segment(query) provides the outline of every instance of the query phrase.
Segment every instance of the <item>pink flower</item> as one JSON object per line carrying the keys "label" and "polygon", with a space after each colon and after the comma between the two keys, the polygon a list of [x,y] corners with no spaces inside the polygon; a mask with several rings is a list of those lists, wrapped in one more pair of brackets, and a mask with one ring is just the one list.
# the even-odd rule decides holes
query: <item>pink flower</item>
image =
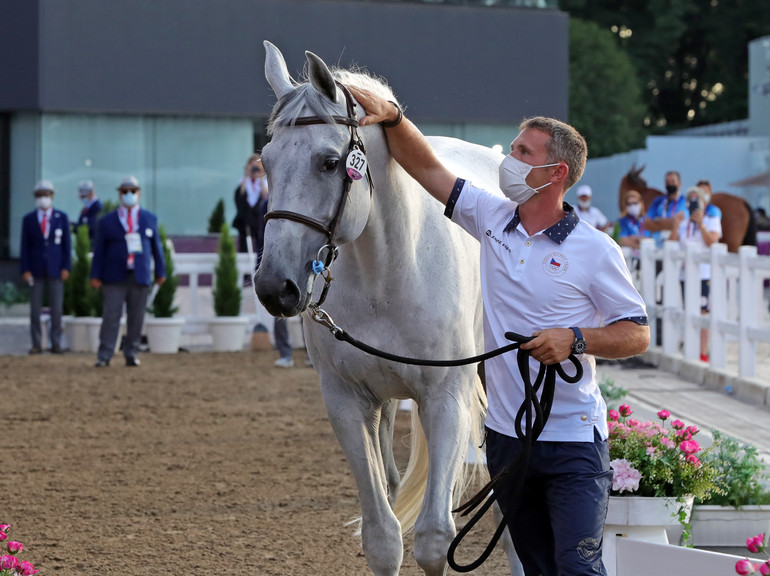
{"label": "pink flower", "polygon": [[629,405],[625,404],[619,406],[619,411],[621,416],[626,417],[630,416],[633,413]]}
{"label": "pink flower", "polygon": [[753,564],[747,559],[743,559],[736,562],[735,569],[736,573],[743,576],[751,574],[755,572],[755,568]]}
{"label": "pink flower", "polygon": [[692,465],[697,468],[698,467],[700,467],[701,463],[699,459],[693,454],[688,454],[685,459],[687,463]]}
{"label": "pink flower", "polygon": [[657,414],[657,415],[661,420],[665,420],[669,418],[671,413],[667,410],[660,410]]}
{"label": "pink flower", "polygon": [[651,446],[647,447],[645,452],[647,456],[654,456],[656,452],[656,448],[654,446]]}
{"label": "pink flower", "polygon": [[19,563],[16,557],[7,554],[0,556],[0,569],[9,571],[13,570],[17,567]]}
{"label": "pink flower", "polygon": [[12,526],[9,524],[0,524],[0,532],[6,533],[10,528]]}
{"label": "pink flower", "polygon": [[39,571],[34,568],[33,564],[27,561],[22,561],[19,565],[18,569],[21,575],[22,576],[31,576],[37,573]]}
{"label": "pink flower", "polygon": [[676,419],[671,422],[672,428],[679,430],[683,429],[686,425],[680,420]]}
{"label": "pink flower", "polygon": [[639,482],[642,477],[641,473],[632,467],[628,461],[624,459],[616,459],[610,462],[610,466],[613,470],[613,477],[612,490],[619,492],[636,492],[639,488]]}
{"label": "pink flower", "polygon": [[699,451],[700,447],[698,443],[692,440],[685,440],[680,443],[679,448],[682,452],[688,455],[693,454]]}
{"label": "pink flower", "polygon": [[767,576],[770,575],[770,565],[766,562],[760,566],[759,571],[763,576]]}
{"label": "pink flower", "polygon": [[620,415],[618,411],[614,410],[609,410],[608,415],[608,416],[611,421],[615,421],[619,420]]}
{"label": "pink flower", "polygon": [[748,550],[754,553],[761,552],[764,548],[764,534],[761,533],[753,537],[747,539],[746,543]]}
{"label": "pink flower", "polygon": [[696,426],[692,425],[691,425],[687,427],[687,430],[690,434],[694,436],[695,435],[699,432],[699,430]]}
{"label": "pink flower", "polygon": [[8,551],[12,554],[17,554],[17,553],[22,551],[24,547],[22,543],[15,541],[10,541],[7,543]]}

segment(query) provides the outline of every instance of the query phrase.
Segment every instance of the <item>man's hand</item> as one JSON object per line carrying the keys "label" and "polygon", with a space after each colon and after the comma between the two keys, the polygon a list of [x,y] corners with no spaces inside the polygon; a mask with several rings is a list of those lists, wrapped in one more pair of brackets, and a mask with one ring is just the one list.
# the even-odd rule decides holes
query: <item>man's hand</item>
{"label": "man's hand", "polygon": [[366,114],[360,121],[361,126],[374,124],[385,121],[390,122],[395,121],[398,117],[398,109],[390,102],[380,97],[369,91],[353,86],[347,86],[354,97],[364,109]]}
{"label": "man's hand", "polygon": [[530,351],[534,359],[546,365],[559,363],[567,359],[572,351],[572,345],[575,339],[575,334],[570,328],[553,328],[534,332],[532,340],[520,346],[521,349]]}
{"label": "man's hand", "polygon": [[22,277],[24,282],[29,285],[31,281],[33,278],[33,276],[31,272],[28,271],[23,273]]}
{"label": "man's hand", "polygon": [[68,269],[62,269],[60,274],[61,278],[62,281],[66,281],[69,277],[70,274]]}
{"label": "man's hand", "polygon": [[90,282],[91,286],[95,289],[99,289],[101,287],[102,283],[100,279],[96,278],[91,278]]}
{"label": "man's hand", "polygon": [[159,285],[159,286],[163,284],[166,280],[166,278],[164,277],[158,277],[155,279],[155,283]]}

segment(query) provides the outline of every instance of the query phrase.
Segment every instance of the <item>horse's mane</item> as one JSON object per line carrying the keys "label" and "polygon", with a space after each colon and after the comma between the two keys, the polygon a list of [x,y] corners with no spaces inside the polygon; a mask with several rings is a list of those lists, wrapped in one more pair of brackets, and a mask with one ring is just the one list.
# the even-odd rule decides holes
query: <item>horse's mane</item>
{"label": "horse's mane", "polygon": [[[281,97],[274,107],[268,123],[267,134],[272,136],[275,126],[292,125],[300,117],[305,109],[309,109],[311,114],[317,116],[328,123],[334,123],[332,117],[337,111],[333,102],[312,87],[305,73],[297,84],[295,89]],[[383,78],[373,76],[369,72],[362,69],[351,69],[331,68],[332,75],[336,80],[345,85],[354,85],[370,91],[388,100],[395,100],[394,94]]]}

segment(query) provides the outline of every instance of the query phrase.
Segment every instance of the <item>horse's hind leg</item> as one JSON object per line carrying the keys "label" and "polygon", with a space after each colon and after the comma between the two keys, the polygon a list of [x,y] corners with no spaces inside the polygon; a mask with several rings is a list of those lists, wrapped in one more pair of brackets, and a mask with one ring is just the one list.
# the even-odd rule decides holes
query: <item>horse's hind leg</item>
{"label": "horse's hind leg", "polygon": [[394,432],[395,420],[398,408],[399,400],[390,400],[384,404],[381,410],[381,419],[379,429],[379,438],[383,461],[388,493],[388,499],[392,508],[395,504],[398,494],[398,490],[400,482],[400,475],[395,461],[393,448],[394,442]]}
{"label": "horse's hind leg", "polygon": [[323,399],[333,428],[347,459],[357,485],[362,514],[361,521],[362,544],[368,565],[376,576],[397,576],[403,559],[403,546],[400,524],[393,511],[387,497],[385,471],[379,437],[382,412],[381,405],[372,403],[360,394],[352,391],[347,384],[326,378],[321,381]]}

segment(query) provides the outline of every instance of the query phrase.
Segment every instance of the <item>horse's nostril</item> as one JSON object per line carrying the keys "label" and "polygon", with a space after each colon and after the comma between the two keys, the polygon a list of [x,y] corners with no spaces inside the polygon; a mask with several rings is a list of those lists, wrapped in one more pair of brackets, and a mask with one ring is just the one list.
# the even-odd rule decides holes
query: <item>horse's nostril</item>
{"label": "horse's nostril", "polygon": [[302,295],[296,283],[288,279],[283,279],[256,274],[254,288],[259,299],[269,313],[275,316],[295,316],[300,310],[300,302]]}
{"label": "horse's nostril", "polygon": [[282,308],[294,310],[298,307],[300,298],[300,291],[297,284],[287,279],[284,283],[283,289],[279,293],[279,298]]}

